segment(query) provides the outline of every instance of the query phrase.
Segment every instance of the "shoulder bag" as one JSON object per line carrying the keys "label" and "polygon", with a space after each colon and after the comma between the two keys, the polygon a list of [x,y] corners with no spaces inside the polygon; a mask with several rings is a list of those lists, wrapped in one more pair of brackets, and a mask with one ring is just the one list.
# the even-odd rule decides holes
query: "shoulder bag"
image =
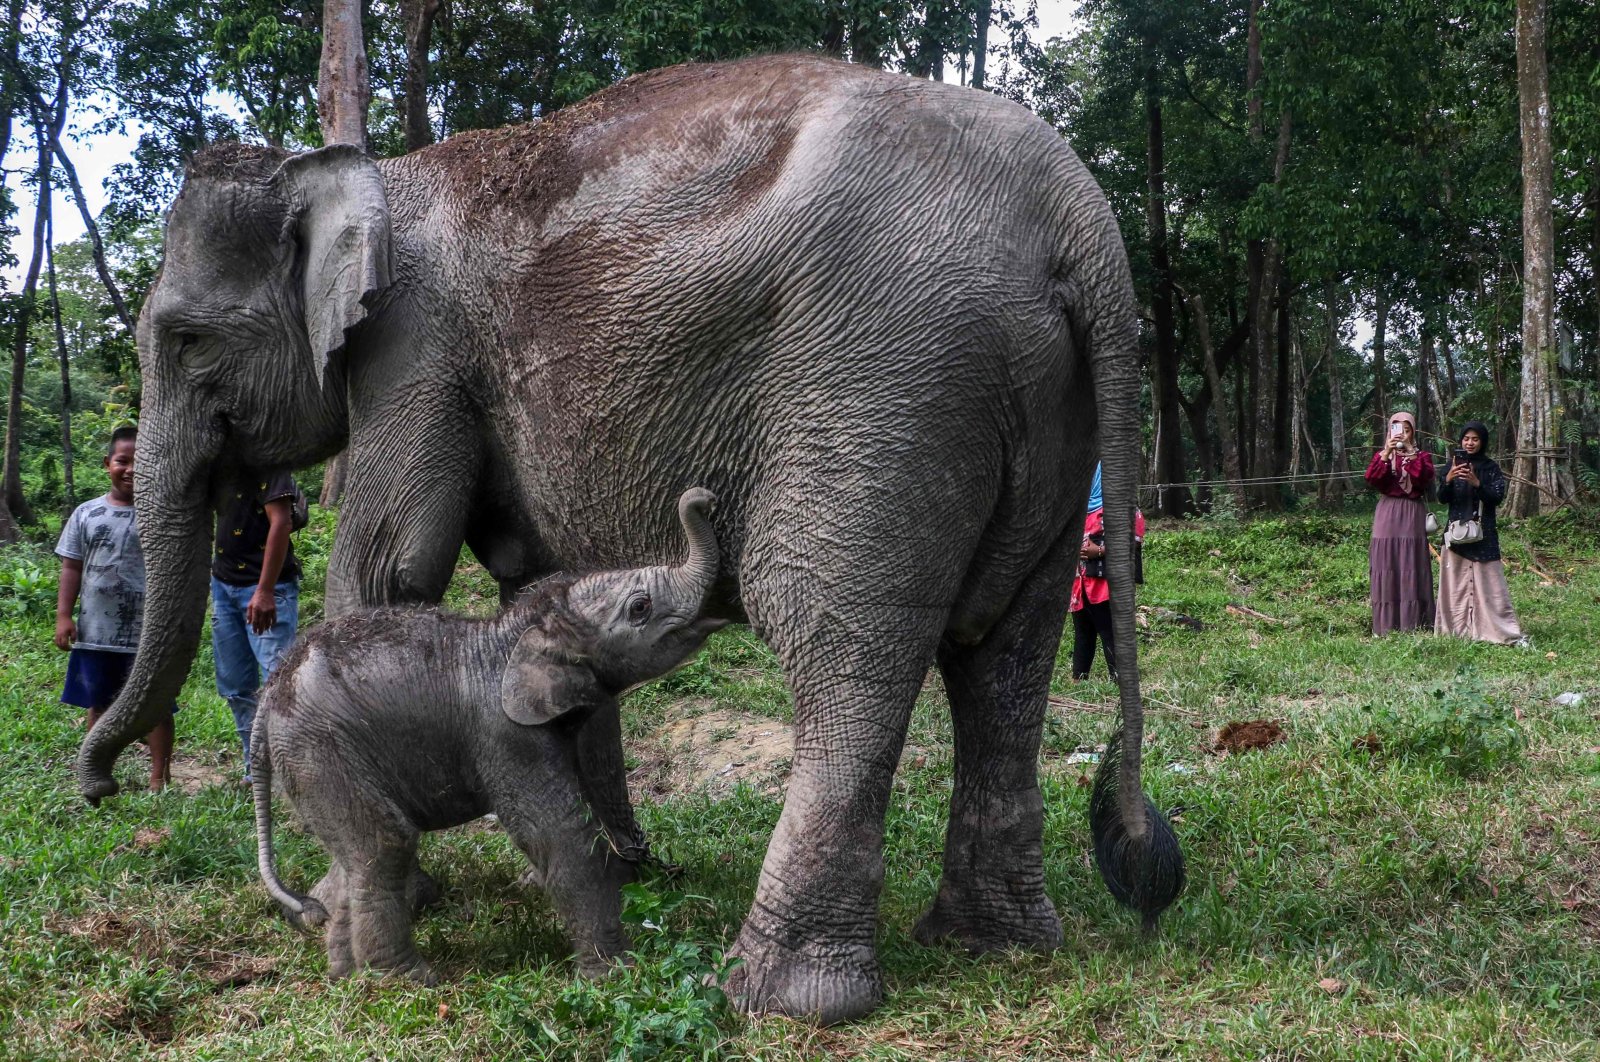
{"label": "shoulder bag", "polygon": [[1479,542],[1483,539],[1482,522],[1482,501],[1480,497],[1472,518],[1465,520],[1452,520],[1446,530],[1444,538],[1446,547],[1464,546]]}

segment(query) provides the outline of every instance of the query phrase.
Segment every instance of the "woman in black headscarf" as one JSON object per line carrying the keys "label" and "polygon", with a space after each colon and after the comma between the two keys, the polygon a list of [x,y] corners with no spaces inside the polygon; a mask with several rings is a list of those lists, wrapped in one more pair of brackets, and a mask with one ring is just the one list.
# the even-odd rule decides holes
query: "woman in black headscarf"
{"label": "woman in black headscarf", "polygon": [[1503,644],[1518,643],[1524,638],[1510,599],[1499,548],[1494,512],[1506,493],[1506,480],[1498,464],[1487,456],[1488,430],[1482,422],[1470,421],[1463,426],[1455,454],[1440,488],[1440,498],[1449,505],[1448,520],[1455,525],[1476,519],[1483,535],[1477,542],[1458,544],[1447,543],[1441,552],[1440,583],[1436,612],[1436,632]]}

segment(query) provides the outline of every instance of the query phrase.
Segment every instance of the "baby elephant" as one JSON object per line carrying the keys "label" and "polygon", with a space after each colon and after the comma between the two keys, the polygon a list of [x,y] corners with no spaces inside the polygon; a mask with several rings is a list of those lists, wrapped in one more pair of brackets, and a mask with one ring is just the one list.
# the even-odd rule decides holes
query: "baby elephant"
{"label": "baby elephant", "polygon": [[[620,922],[620,888],[633,876],[633,864],[611,849],[632,839],[608,819],[604,794],[625,793],[625,778],[583,778],[576,746],[579,727],[602,726],[618,734],[618,694],[684,663],[724,621],[700,615],[718,568],[717,545],[706,516],[714,495],[697,487],[682,494],[677,509],[691,549],[683,565],[557,576],[539,582],[497,619],[473,620],[420,609],[387,608],[343,615],[311,631],[280,666],[258,709],[252,743],[259,868],[268,890],[297,926],[326,924],[330,971],[336,977],[365,965],[431,983],[435,974],[415,949],[406,887],[421,832],[456,826],[492,811],[535,868],[573,942],[581,972],[596,974],[626,946]],[[333,866],[317,891],[324,902],[286,890],[274,871],[270,793],[274,771],[295,810],[328,851]]]}

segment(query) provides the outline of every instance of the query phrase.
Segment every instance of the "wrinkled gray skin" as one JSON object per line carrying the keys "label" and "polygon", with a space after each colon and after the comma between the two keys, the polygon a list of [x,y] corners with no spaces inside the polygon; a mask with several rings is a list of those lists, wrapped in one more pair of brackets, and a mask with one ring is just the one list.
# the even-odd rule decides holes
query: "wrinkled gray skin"
{"label": "wrinkled gray skin", "polygon": [[[440,599],[464,541],[506,587],[554,570],[634,565],[661,556],[675,535],[662,503],[693,482],[717,492],[716,531],[727,558],[711,609],[751,625],[777,653],[794,698],[796,737],[790,788],[735,955],[732,991],[745,1007],[840,1020],[867,1012],[882,995],[874,945],[885,807],[913,701],[931,662],[942,668],[954,718],[956,762],[942,885],[916,934],[977,949],[1057,946],[1062,927],[1044,887],[1037,755],[1094,458],[1102,455],[1108,527],[1131,527],[1139,453],[1137,321],[1126,255],[1108,202],[1060,135],[1023,109],[989,94],[803,56],[657,70],[629,80],[534,126],[464,134],[401,158],[373,161],[341,146],[295,156],[264,148],[217,146],[197,157],[167,221],[164,265],[139,321],[144,392],[137,497],[148,575],[145,638],[124,693],[81,748],[79,786],[91,801],[116,791],[109,768],[179,687],[193,656],[204,609],[210,492],[235,461],[302,467],[350,445],[350,479],[327,583],[328,609]],[[1114,608],[1126,738],[1109,807],[1128,866],[1142,866],[1153,830],[1139,785],[1141,718],[1131,596],[1119,593]],[[1132,587],[1129,536],[1109,535],[1112,585]],[[580,750],[596,762],[621,751],[598,741]]]}
{"label": "wrinkled gray skin", "polygon": [[[254,791],[260,871],[270,893],[300,926],[326,923],[330,973],[337,977],[368,966],[432,983],[436,975],[414,946],[407,886],[420,832],[456,826],[492,811],[533,866],[573,941],[580,971],[595,975],[626,946],[620,923],[620,887],[634,876],[627,827],[597,798],[625,780],[584,778],[578,763],[577,736],[590,729],[620,743],[618,693],[664,674],[691,657],[725,621],[700,615],[717,572],[717,546],[706,517],[710,493],[696,488],[684,493],[678,509],[692,550],[683,565],[546,578],[494,620],[473,620],[417,609],[361,610],[330,620],[304,637],[270,682],[254,724]],[[271,793],[274,774],[301,819],[327,849],[332,866],[312,898],[287,891],[275,873],[272,850]]]}

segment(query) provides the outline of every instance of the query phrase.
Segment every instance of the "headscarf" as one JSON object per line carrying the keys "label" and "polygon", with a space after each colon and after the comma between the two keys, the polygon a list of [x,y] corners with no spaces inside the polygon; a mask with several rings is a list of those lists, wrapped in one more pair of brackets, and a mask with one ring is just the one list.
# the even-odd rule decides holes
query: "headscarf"
{"label": "headscarf", "polygon": [[1472,420],[1464,423],[1458,433],[1457,441],[1459,447],[1466,433],[1472,432],[1478,435],[1481,445],[1474,459],[1483,459],[1489,457],[1489,447],[1491,438],[1488,427],[1481,421]]}
{"label": "headscarf", "polygon": [[1416,423],[1413,415],[1406,411],[1398,411],[1390,415],[1387,423],[1391,427],[1397,420],[1409,425],[1411,429],[1411,440],[1402,443],[1398,450],[1389,458],[1391,467],[1397,479],[1400,489],[1408,495],[1412,489],[1412,481],[1405,465],[1418,451],[1416,444]]}
{"label": "headscarf", "polygon": [[1087,511],[1092,512],[1103,507],[1102,478],[1102,470],[1101,463],[1097,462],[1092,482]]}

